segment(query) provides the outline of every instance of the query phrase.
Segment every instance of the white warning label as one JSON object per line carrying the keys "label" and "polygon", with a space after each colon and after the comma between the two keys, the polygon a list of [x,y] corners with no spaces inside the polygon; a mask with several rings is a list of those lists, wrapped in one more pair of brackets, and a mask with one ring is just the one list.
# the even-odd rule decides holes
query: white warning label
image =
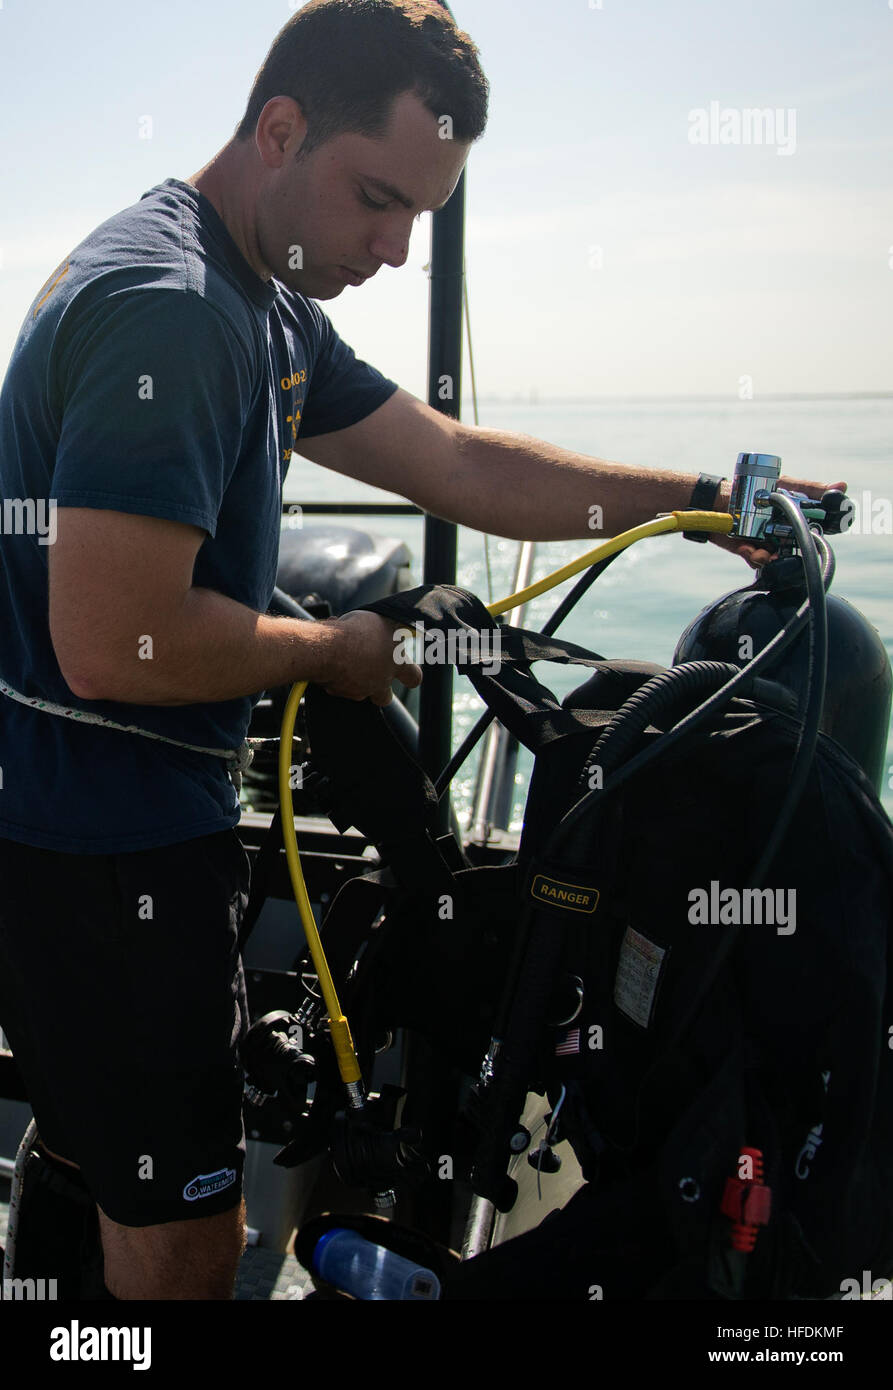
{"label": "white warning label", "polygon": [[617,1007],[634,1022],[646,1029],[649,1025],[655,996],[666,951],[631,928],[627,927],[620,953],[614,988],[614,1001]]}

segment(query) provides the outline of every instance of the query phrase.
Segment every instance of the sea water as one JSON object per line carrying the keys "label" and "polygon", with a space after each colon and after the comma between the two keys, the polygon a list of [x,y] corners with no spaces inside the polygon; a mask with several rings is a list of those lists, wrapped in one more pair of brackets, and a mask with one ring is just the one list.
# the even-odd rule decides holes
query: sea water
{"label": "sea water", "polygon": [[[730,475],[740,451],[780,454],[785,475],[828,483],[845,480],[859,505],[856,525],[832,542],[838,563],[832,591],[854,604],[876,628],[893,659],[893,539],[888,522],[893,501],[893,400],[893,395],[733,400],[699,399],[563,402],[491,401],[480,404],[479,424],[533,436],[584,454],[639,467]],[[636,658],[670,665],[678,637],[694,615],[723,594],[750,584],[754,572],[741,560],[713,545],[694,545],[674,535],[643,541],[617,559],[565,622],[559,635],[613,658]],[[458,583],[487,601],[510,593],[518,543],[491,537],[487,545],[493,594],[489,590],[484,537],[471,529],[460,528]],[[383,494],[296,459],[287,479],[286,500],[382,499]],[[598,532],[585,539],[538,545],[534,577],[541,578],[599,542]],[[421,569],[422,529],[420,520],[372,518],[354,524],[406,540]],[[483,706],[468,683],[459,678],[455,691],[454,746],[458,745]],[[586,678],[585,670],[540,664],[536,674],[561,697]],[[475,754],[454,781],[454,800],[464,824],[470,812],[476,766]],[[529,605],[523,625],[540,628],[574,580]],[[519,830],[532,758],[521,750],[512,828]],[[893,740],[889,738],[882,797],[889,814],[893,814]],[[591,503],[600,503],[596,485]]]}

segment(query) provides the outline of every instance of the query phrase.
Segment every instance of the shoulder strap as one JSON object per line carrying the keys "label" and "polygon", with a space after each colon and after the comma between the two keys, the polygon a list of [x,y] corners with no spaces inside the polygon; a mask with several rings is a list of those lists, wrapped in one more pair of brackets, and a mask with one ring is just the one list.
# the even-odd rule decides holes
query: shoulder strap
{"label": "shoulder strap", "polygon": [[314,769],[323,779],[316,789],[328,815],[341,833],[354,825],[375,844],[404,887],[415,886],[428,893],[445,893],[453,890],[453,875],[437,839],[436,817],[437,797],[432,783],[388,725],[381,709],[367,701],[357,702],[332,697],[319,687],[311,686],[305,700],[305,717],[309,750]]}

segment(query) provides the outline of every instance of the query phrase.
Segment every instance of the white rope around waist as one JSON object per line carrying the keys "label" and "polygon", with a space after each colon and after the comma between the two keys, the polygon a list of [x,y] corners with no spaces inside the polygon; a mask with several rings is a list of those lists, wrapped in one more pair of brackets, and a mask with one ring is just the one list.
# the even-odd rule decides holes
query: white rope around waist
{"label": "white rope around waist", "polygon": [[124,725],[104,716],[75,708],[56,704],[38,697],[28,697],[15,690],[0,677],[0,693],[26,706],[83,723],[114,729],[162,742],[190,751],[200,753],[229,762],[228,773],[237,792],[241,792],[242,774],[251,766],[255,750],[260,744],[277,740],[259,738],[245,739],[237,750],[208,748],[184,742],[132,725]]}

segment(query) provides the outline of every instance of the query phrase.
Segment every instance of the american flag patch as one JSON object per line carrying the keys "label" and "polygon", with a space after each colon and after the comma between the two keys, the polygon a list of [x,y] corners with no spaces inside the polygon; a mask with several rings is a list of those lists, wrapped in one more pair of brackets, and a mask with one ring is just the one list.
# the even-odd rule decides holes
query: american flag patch
{"label": "american flag patch", "polygon": [[575,1028],[567,1032],[563,1040],[558,1043],[555,1048],[555,1056],[572,1055],[580,1052],[580,1044],[581,1032],[580,1028]]}

